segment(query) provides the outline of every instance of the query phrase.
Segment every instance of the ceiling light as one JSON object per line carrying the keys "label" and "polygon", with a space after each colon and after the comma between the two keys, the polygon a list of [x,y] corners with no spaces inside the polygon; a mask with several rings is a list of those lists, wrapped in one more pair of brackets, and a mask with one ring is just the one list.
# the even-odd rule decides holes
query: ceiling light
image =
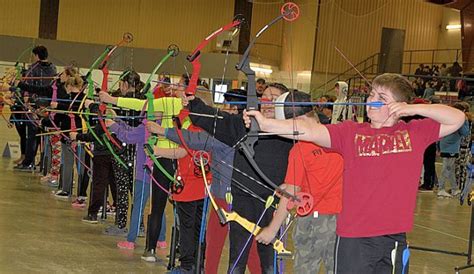
{"label": "ceiling light", "polygon": [[255,63],[249,63],[250,67],[253,71],[262,73],[267,74],[271,74],[273,71],[271,67],[272,66],[266,65]]}
{"label": "ceiling light", "polygon": [[256,72],[259,72],[267,74],[271,74],[273,71],[272,69],[266,68],[255,67],[251,67],[252,70]]}
{"label": "ceiling light", "polygon": [[448,30],[461,29],[461,25],[459,24],[448,24],[450,25],[446,25],[446,30]]}

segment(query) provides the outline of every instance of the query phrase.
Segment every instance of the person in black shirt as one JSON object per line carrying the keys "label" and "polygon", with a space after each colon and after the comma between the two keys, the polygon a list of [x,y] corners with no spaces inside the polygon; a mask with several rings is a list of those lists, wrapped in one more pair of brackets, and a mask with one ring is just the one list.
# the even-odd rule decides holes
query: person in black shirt
{"label": "person in black shirt", "polygon": [[256,84],[256,88],[257,96],[260,97],[261,97],[266,88],[266,83],[264,79],[263,78],[259,78],[258,80],[257,78]]}
{"label": "person in black shirt", "polygon": [[[183,98],[183,104],[188,105],[191,112],[215,115],[216,111],[224,119],[210,119],[206,117],[191,115],[192,123],[200,127],[220,141],[231,147],[238,144],[245,136],[247,132],[242,119],[242,114],[229,114],[206,105],[200,99],[192,97]],[[282,184],[286,173],[289,152],[294,143],[277,136],[261,136],[255,146],[255,160],[264,173],[277,185]],[[255,172],[241,150],[236,152],[233,164],[234,168],[232,179],[237,181],[264,199],[274,194],[273,192],[257,183],[248,177],[255,178],[261,182],[265,181]],[[230,222],[230,249],[229,272],[235,264],[234,273],[245,273],[246,266],[251,243],[245,248],[240,259],[238,258],[250,234],[236,222]],[[243,192],[240,188],[234,187],[231,190],[233,197],[232,209],[249,221],[256,223],[265,209],[265,205],[260,201]],[[274,273],[273,263],[274,255],[273,248],[259,243],[257,247],[259,255],[262,273]],[[272,101],[288,90],[283,84],[269,84],[262,95],[262,99]],[[258,224],[263,227],[268,225],[272,219],[273,209],[268,209]],[[274,105],[267,104],[262,106],[262,113],[267,117],[274,117]],[[219,163],[228,165],[232,163]]]}
{"label": "person in black shirt", "polygon": [[[35,158],[37,151],[40,138],[36,136],[39,130],[38,125],[32,122],[28,122],[24,123],[21,123],[16,126],[20,136],[24,158],[20,164],[13,169],[18,170],[25,170],[27,171],[35,169]],[[36,46],[32,51],[33,59],[35,61],[23,75],[29,77],[52,77],[56,75],[56,66],[47,60],[48,56],[47,48],[43,46]],[[36,86],[43,86],[50,85],[52,79],[48,78],[42,79],[27,80],[27,83]],[[21,94],[23,102],[21,105],[22,109],[29,105],[27,98],[30,96],[26,93],[30,90],[26,90]],[[16,119],[31,119],[25,115],[17,115]]]}

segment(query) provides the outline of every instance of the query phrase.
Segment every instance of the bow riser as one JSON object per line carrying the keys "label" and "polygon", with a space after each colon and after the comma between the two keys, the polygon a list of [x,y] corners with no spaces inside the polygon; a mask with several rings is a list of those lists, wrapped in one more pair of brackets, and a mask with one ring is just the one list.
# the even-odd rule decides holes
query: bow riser
{"label": "bow riser", "polygon": [[[249,221],[245,218],[241,216],[234,212],[227,212],[222,209],[221,210],[223,213],[220,214],[225,214],[227,221],[234,221],[238,223],[243,227],[249,232],[255,236],[257,236],[259,232],[263,229],[259,226]],[[273,243],[273,247],[279,256],[285,256],[291,257],[291,252],[285,249],[284,245],[283,244],[280,240],[276,239],[275,239],[271,242]]]}
{"label": "bow riser", "polygon": [[[243,56],[240,62],[236,65],[236,69],[246,74],[248,80],[247,93],[247,110],[258,110],[258,100],[256,91],[255,72],[250,67],[250,63],[249,59],[251,50],[260,36],[270,27],[282,19],[290,21],[295,20],[299,14],[299,7],[293,3],[289,2],[282,7],[282,13],[271,21],[257,32],[256,36],[252,39]],[[258,166],[254,159],[255,153],[254,147],[258,139],[258,133],[260,129],[258,123],[254,117],[251,117],[251,126],[246,139],[240,143],[239,147],[246,157],[253,168],[267,184],[279,191],[285,197],[298,201],[300,199],[295,195],[293,195],[282,189],[268,178]]]}

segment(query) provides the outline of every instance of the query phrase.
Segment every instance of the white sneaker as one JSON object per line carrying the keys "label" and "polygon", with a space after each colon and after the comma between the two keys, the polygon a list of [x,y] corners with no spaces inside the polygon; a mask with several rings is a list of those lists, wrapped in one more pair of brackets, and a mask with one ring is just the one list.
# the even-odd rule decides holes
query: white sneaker
{"label": "white sneaker", "polygon": [[445,191],[447,190],[442,189],[438,191],[437,196],[439,197],[443,197],[452,198],[452,195],[447,192]]}
{"label": "white sneaker", "polygon": [[461,192],[461,190],[457,189],[451,191],[452,196],[456,196],[460,194]]}

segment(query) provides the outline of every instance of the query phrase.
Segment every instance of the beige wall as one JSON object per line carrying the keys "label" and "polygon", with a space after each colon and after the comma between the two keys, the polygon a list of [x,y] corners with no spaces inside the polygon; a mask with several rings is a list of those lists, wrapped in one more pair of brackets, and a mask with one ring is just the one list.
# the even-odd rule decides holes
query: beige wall
{"label": "beige wall", "polygon": [[[257,63],[275,66],[279,66],[280,62],[281,53],[283,22],[279,21],[263,33],[257,41],[251,52],[251,61]],[[280,14],[280,9],[281,3],[270,0],[262,0],[264,1],[259,1],[253,4],[252,15],[251,38],[255,37],[256,33],[274,18]]]}
{"label": "beige wall", "polygon": [[[251,52],[252,62],[261,63],[274,66],[284,71],[292,70],[296,71],[311,70],[312,64],[312,59],[314,40],[316,15],[317,11],[317,0],[295,0],[291,2],[295,2],[300,8],[300,16],[297,20],[290,22],[282,20],[275,24],[260,37]],[[271,0],[255,1],[253,6],[252,27],[251,33],[252,37],[266,24],[279,15],[282,2]]]}
{"label": "beige wall", "polygon": [[369,56],[380,51],[381,32],[383,27],[406,30],[405,45],[405,50],[414,49],[431,49],[436,48],[438,43],[439,27],[443,14],[442,7],[425,3],[421,0],[334,0],[332,1],[323,1],[320,14],[320,29],[318,37],[315,60],[315,71],[322,72],[337,72],[342,71],[350,67],[333,48],[337,46],[353,63],[357,63]]}
{"label": "beige wall", "polygon": [[[457,10],[447,8],[443,10],[443,17],[442,22],[440,26],[440,30],[437,48],[440,49],[461,49],[461,30],[446,30],[446,25],[451,24],[460,24],[460,12]],[[437,62],[444,62],[449,64],[456,60],[456,51],[439,51],[435,56]],[[461,58],[461,52],[459,52],[459,58]]]}
{"label": "beige wall", "polygon": [[[268,80],[285,82],[291,86],[308,89],[318,86],[335,74],[343,71],[350,67],[335,50],[335,46],[341,49],[354,64],[379,51],[382,27],[406,29],[405,50],[416,49],[460,48],[460,31],[445,31],[446,24],[459,19],[458,12],[427,3],[422,0],[322,0],[318,19],[318,0],[294,0],[300,7],[300,17],[293,22],[280,21],[269,29],[260,37],[251,54],[251,62],[270,65],[274,68],[275,74],[265,76]],[[218,27],[231,21],[233,16],[234,0],[69,0],[60,0],[57,40],[98,44],[112,44],[117,42],[125,31],[134,34],[135,40],[130,46],[134,48],[164,49],[171,43],[177,44],[183,52],[193,50],[204,38]],[[16,36],[37,38],[38,32],[40,0],[0,0],[5,12],[0,15],[0,34]],[[282,1],[268,0],[253,1],[252,27],[251,32],[252,38],[262,27],[279,14]],[[431,63],[432,53],[412,54],[412,62]],[[144,63],[141,56],[130,51],[128,59],[134,58],[133,62]],[[439,53],[435,55],[436,60],[449,61],[453,56],[443,56]],[[206,52],[216,51],[215,41],[202,51]],[[310,81],[310,76],[298,76],[299,72],[314,70]],[[404,58],[404,62],[410,61],[407,53]],[[208,65],[223,67],[221,63]],[[65,51],[64,56],[71,55]]]}
{"label": "beige wall", "polygon": [[[319,75],[313,76],[311,80],[311,87],[313,91],[330,78],[330,74],[343,72],[351,67],[334,48],[337,47],[344,53],[353,64],[357,64],[366,58],[380,51],[382,27],[406,30],[404,50],[421,49],[436,49],[439,43],[440,27],[443,17],[444,7],[427,3],[422,0],[329,0],[322,2],[319,21],[319,30],[317,34],[316,53],[314,57],[314,68],[313,73],[327,75],[323,77]],[[432,61],[432,53],[413,54],[411,62],[415,63]],[[409,55],[405,54],[403,63],[409,62]],[[408,66],[403,66],[403,72],[408,73]]]}
{"label": "beige wall", "polygon": [[4,35],[26,37],[37,38],[39,29],[40,4],[40,0],[0,0],[0,5],[1,9],[0,16],[0,34]]}
{"label": "beige wall", "polygon": [[[121,39],[123,32],[131,32],[135,38],[131,46],[145,48],[167,48],[170,43],[177,44],[182,51],[191,51],[210,33],[222,25],[231,21],[233,17],[234,0],[208,0],[204,1],[190,0],[143,0],[139,1],[133,0],[60,0],[57,40],[74,41],[89,43],[112,44]],[[213,48],[211,45],[202,51],[206,52]]]}
{"label": "beige wall", "polygon": [[311,71],[313,63],[312,60],[315,38],[316,19],[318,6],[317,5],[317,1],[313,0],[298,0],[293,2],[300,6],[300,17],[291,23],[285,22],[283,26],[283,40],[280,69],[286,71],[290,70],[297,71]]}

